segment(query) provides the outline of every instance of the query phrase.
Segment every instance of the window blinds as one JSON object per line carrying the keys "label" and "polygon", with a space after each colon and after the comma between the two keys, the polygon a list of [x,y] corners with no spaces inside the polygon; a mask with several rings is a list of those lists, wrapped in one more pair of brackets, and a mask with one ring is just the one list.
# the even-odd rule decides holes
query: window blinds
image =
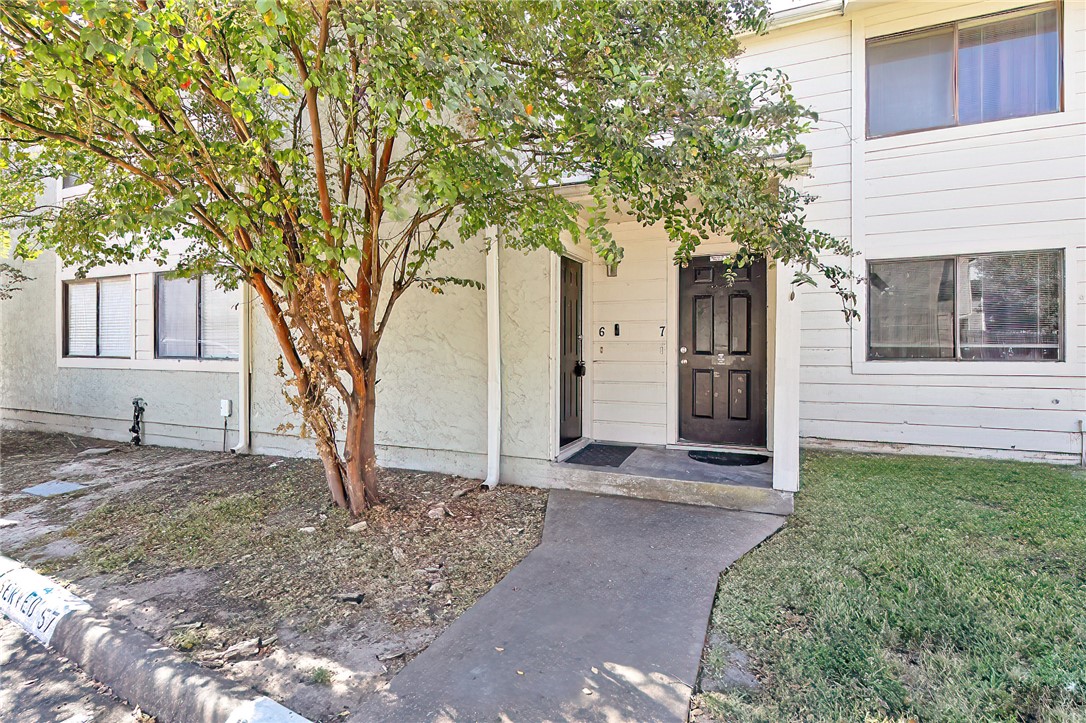
{"label": "window blinds", "polygon": [[1062,352],[1063,254],[1060,249],[870,263],[869,270],[868,359],[1061,360]]}
{"label": "window blinds", "polygon": [[959,328],[962,359],[1021,359],[1052,360],[1060,358],[1060,320],[1062,289],[1062,254],[1058,251],[1036,252],[962,257],[958,260]]}
{"label": "window blinds", "polygon": [[65,297],[67,321],[66,338],[66,355],[74,357],[101,357],[130,358],[132,354],[132,328],[133,306],[131,276],[67,283]]}
{"label": "window blinds", "polygon": [[238,298],[236,291],[228,291],[216,286],[214,277],[202,276],[200,280],[201,286],[200,325],[200,358],[211,358],[230,359],[237,358],[239,346],[239,325],[237,308]]}
{"label": "window blinds", "polygon": [[196,358],[198,354],[197,338],[198,330],[197,314],[199,285],[196,280],[184,278],[170,278],[161,275],[158,279],[157,308],[157,357]]}
{"label": "window blinds", "polygon": [[196,279],[172,278],[159,275],[157,303],[157,356],[168,358],[237,359],[239,346],[239,336],[237,304],[239,295],[236,290],[227,291],[217,287],[215,279],[210,276],[201,276]]}
{"label": "window blinds", "polygon": [[99,282],[99,320],[98,355],[104,357],[132,357],[132,287],[130,277],[111,279],[104,279]]}
{"label": "window blinds", "polygon": [[69,283],[67,287],[67,356],[97,356],[97,284],[94,280],[85,282]]}

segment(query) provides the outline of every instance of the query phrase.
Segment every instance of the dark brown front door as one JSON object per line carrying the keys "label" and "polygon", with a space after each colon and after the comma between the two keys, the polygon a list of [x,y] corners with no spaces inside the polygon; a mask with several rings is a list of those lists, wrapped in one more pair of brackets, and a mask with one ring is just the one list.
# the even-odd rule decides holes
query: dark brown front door
{"label": "dark brown front door", "polygon": [[560,445],[564,446],[582,437],[583,376],[586,370],[582,357],[582,264],[566,257],[561,257],[560,381]]}
{"label": "dark brown front door", "polygon": [[681,440],[700,443],[763,447],[766,443],[766,360],[767,356],[766,317],[766,265],[764,259],[735,270],[735,279],[727,277],[724,257],[697,257],[680,273],[679,358],[679,384],[680,402],[679,433]]}

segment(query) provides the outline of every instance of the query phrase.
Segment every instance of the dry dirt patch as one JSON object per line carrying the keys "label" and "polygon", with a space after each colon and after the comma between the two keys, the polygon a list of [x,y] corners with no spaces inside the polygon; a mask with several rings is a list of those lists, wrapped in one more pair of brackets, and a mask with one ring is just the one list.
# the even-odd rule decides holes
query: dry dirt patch
{"label": "dry dirt patch", "polygon": [[[319,464],[312,460],[228,455],[149,447],[137,449],[73,437],[5,432],[0,450],[3,514],[20,522],[0,532],[3,551],[66,580],[100,608],[125,618],[196,660],[249,683],[313,719],[330,719],[355,708],[539,543],[546,497],[542,491],[508,487],[482,493],[475,481],[435,474],[386,469],[381,480],[386,502],[357,521],[330,505]],[[88,491],[30,502],[17,490],[52,478],[87,483]],[[116,446],[109,454],[79,454],[83,449]]]}

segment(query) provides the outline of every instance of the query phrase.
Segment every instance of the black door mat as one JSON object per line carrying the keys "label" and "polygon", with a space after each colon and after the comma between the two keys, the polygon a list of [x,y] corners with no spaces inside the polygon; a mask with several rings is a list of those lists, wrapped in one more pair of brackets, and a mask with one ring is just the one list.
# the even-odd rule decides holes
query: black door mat
{"label": "black door mat", "polygon": [[567,463],[582,465],[619,468],[637,448],[633,446],[589,444],[566,460]]}
{"label": "black door mat", "polygon": [[690,458],[695,461],[710,464],[724,466],[750,466],[762,464],[768,462],[770,458],[764,455],[696,450],[688,453]]}

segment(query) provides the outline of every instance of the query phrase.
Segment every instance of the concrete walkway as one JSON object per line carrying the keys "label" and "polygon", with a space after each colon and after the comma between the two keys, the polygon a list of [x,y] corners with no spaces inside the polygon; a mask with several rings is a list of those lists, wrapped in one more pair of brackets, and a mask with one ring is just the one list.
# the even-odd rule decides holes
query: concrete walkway
{"label": "concrete walkway", "polygon": [[550,495],[542,543],[434,642],[395,677],[387,694],[353,719],[369,721],[685,721],[691,688],[696,678],[719,573],[781,526],[784,517],[554,490]]}

